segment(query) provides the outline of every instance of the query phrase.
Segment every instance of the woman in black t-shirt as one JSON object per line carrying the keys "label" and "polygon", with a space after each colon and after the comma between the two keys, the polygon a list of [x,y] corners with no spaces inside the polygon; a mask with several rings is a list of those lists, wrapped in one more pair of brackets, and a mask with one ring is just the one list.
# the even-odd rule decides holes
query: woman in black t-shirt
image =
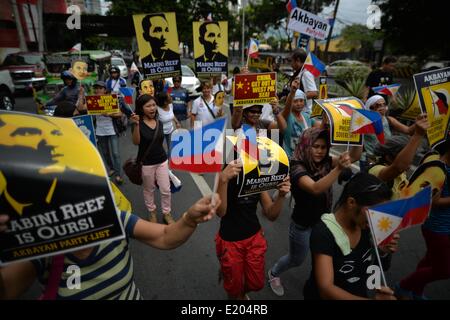
{"label": "woman in black t-shirt", "polygon": [[[158,184],[161,196],[161,204],[164,220],[168,224],[172,224],[174,220],[171,214],[171,197],[168,160],[167,155],[163,147],[163,142],[164,136],[162,123],[158,119],[157,105],[154,97],[143,93],[137,100],[135,114],[129,119],[134,123],[132,140],[134,144],[139,146],[137,159],[143,162],[142,168],[143,190],[145,204],[150,214],[150,222],[157,222],[157,214],[156,205],[154,199],[154,193],[156,189],[155,183]],[[150,151],[146,151],[150,146]]]}
{"label": "woman in black t-shirt", "polygon": [[[348,300],[365,299],[372,296],[366,280],[373,274],[374,266],[377,262],[373,248],[373,244],[366,216],[367,208],[390,199],[392,192],[387,185],[374,176],[366,173],[358,173],[347,183],[337,203],[335,213],[321,215],[321,220],[312,230],[310,242],[312,257],[312,270],[311,275],[304,287],[304,299],[344,299]],[[398,233],[388,245],[379,248],[382,259],[383,269],[387,269],[390,259],[390,253],[395,252],[397,248]],[[392,290],[386,287],[381,287],[372,297],[378,300],[395,300]]]}
{"label": "woman in black t-shirt", "polygon": [[352,162],[359,160],[361,153],[361,147],[352,147],[351,151],[342,153],[339,158],[330,156],[329,130],[317,128],[309,128],[304,131],[291,159],[290,175],[292,184],[291,191],[295,201],[295,205],[292,215],[292,219],[289,229],[289,252],[278,260],[268,273],[269,284],[274,293],[280,297],[285,293],[279,277],[282,273],[291,268],[301,265],[308,253],[311,228],[319,221],[322,214],[331,211],[332,200],[331,187],[345,168],[349,168]]}
{"label": "woman in black t-shirt", "polygon": [[246,293],[250,291],[258,291],[263,288],[265,281],[265,254],[267,246],[256,212],[258,202],[261,202],[262,212],[270,221],[276,220],[282,210],[284,199],[290,188],[289,177],[278,185],[278,195],[273,202],[267,191],[257,194],[242,197],[238,197],[240,187],[237,184],[236,178],[240,173],[242,165],[236,160],[225,167],[221,173],[217,191],[222,201],[216,213],[221,218],[220,229],[216,237],[216,251],[221,267],[221,273],[223,277],[224,287],[230,299],[242,300],[247,298]]}

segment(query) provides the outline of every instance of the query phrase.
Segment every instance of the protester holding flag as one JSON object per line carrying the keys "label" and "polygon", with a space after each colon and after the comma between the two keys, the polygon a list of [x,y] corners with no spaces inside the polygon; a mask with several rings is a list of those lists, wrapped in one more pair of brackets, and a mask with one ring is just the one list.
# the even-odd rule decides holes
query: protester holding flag
{"label": "protester holding flag", "polygon": [[389,139],[386,140],[385,144],[378,144],[374,150],[374,154],[377,158],[377,163],[369,169],[369,173],[375,175],[390,186],[391,186],[393,193],[393,199],[398,199],[403,188],[407,186],[408,182],[405,172],[408,170],[425,135],[429,126],[428,120],[426,114],[418,115],[415,125],[414,133],[409,139],[405,136],[393,136]]}
{"label": "protester holding flag", "polygon": [[306,105],[305,112],[310,113],[312,108],[313,99],[318,98],[319,93],[316,85],[314,75],[306,68],[304,68],[305,61],[307,60],[308,54],[303,49],[297,48],[292,52],[291,59],[291,65],[294,71],[294,73],[290,80],[288,84],[279,97],[280,99],[285,96],[288,96],[292,83],[295,79],[299,79],[300,84],[299,89],[303,91],[306,95]]}
{"label": "protester holding flag", "polygon": [[[365,101],[372,96],[376,94],[372,88],[381,86],[385,85],[389,85],[393,84],[393,73],[397,59],[392,56],[386,56],[383,60],[381,68],[375,70],[370,73],[367,78],[365,84],[366,86],[364,94],[364,101]],[[387,100],[387,94],[382,96]]]}
{"label": "protester holding flag", "polygon": [[230,299],[244,300],[248,298],[247,293],[251,291],[260,291],[264,285],[265,255],[267,244],[256,213],[258,202],[261,203],[263,215],[271,221],[276,220],[281,213],[285,197],[288,193],[290,188],[289,177],[278,185],[278,194],[273,202],[267,191],[243,197],[238,197],[240,187],[237,183],[236,178],[242,170],[239,160],[234,160],[221,171],[217,192],[223,200],[217,211],[217,215],[221,218],[220,228],[215,240],[217,256],[221,266],[221,273],[224,283],[224,288]]}
{"label": "protester holding flag", "polygon": [[143,93],[136,101],[135,113],[130,120],[134,123],[132,140],[134,144],[139,146],[138,154],[137,158],[142,162],[142,174],[144,202],[150,214],[149,221],[157,223],[157,212],[154,197],[154,193],[156,189],[156,182],[159,187],[161,198],[161,204],[164,221],[168,224],[175,223],[171,213],[171,196],[169,175],[168,160],[167,154],[163,147],[164,135],[162,122],[158,119],[158,110],[157,103],[154,97]]}
{"label": "protester holding flag", "polygon": [[[358,173],[350,179],[345,186],[339,199],[334,213],[324,214],[312,231],[310,244],[312,259],[312,269],[310,277],[304,286],[304,294],[305,300],[331,299],[336,300],[361,300],[369,298],[380,300],[395,300],[392,290],[383,286],[374,294],[367,288],[367,279],[372,273],[368,268],[377,263],[370,230],[367,226],[368,221],[366,215],[367,207],[389,200],[392,194],[388,186],[377,178],[366,173]],[[397,250],[397,236],[391,242],[384,247],[379,248],[386,256],[382,259],[383,269],[387,269],[389,264],[389,254]]]}
{"label": "protester holding flag", "polygon": [[395,293],[398,299],[424,299],[424,290],[427,284],[439,280],[450,279],[450,134],[444,143],[439,144],[436,148],[440,155],[440,159],[445,165],[446,171],[446,181],[441,191],[440,195],[434,196],[432,208],[429,216],[422,226],[422,232],[427,249],[425,256],[419,262],[415,271],[403,279],[395,287]]}
{"label": "protester holding flag", "polygon": [[307,255],[309,247],[309,239],[312,227],[319,221],[322,214],[331,211],[332,199],[332,186],[344,169],[350,167],[351,163],[359,159],[362,147],[352,147],[350,152],[344,152],[338,157],[332,157],[328,154],[330,150],[329,131],[318,128],[308,128],[303,133],[290,160],[290,178],[292,182],[291,193],[295,200],[295,206],[292,213],[289,231],[289,253],[281,257],[269,271],[268,276],[270,286],[274,293],[280,296],[284,295],[284,289],[279,277],[284,272],[291,268],[301,265]]}
{"label": "protester holding flag", "polygon": [[[129,247],[131,237],[146,245],[159,249],[168,250],[176,248],[186,242],[196,229],[197,225],[208,221],[213,217],[217,209],[221,204],[221,200],[216,194],[213,202],[210,197],[205,197],[199,200],[188,209],[177,222],[169,226],[147,222],[136,215],[122,211],[119,215],[125,230],[126,239],[107,242],[100,245],[54,257],[47,257],[29,261],[13,263],[4,267],[0,267],[0,299],[17,299],[31,287],[36,279],[43,285],[43,300],[79,300],[83,299],[90,300],[138,300],[143,299],[139,289],[134,280],[133,261]],[[66,280],[73,276],[73,270],[69,267],[75,265],[80,267],[79,290],[69,286],[72,282]],[[9,215],[0,214],[0,233],[8,229]],[[54,279],[53,283],[50,279]]]}
{"label": "protester holding flag", "polygon": [[[366,102],[364,107],[366,110],[370,110],[378,112],[382,117],[383,130],[385,141],[393,136],[392,130],[398,133],[412,135],[414,132],[415,125],[409,126],[409,127],[403,124],[392,116],[388,116],[388,108],[386,104],[385,99],[380,95],[372,95]],[[374,164],[376,160],[375,158],[374,151],[377,146],[379,142],[377,138],[374,134],[368,134],[364,136],[364,151],[360,161],[360,167],[361,171],[367,172],[370,166]]]}

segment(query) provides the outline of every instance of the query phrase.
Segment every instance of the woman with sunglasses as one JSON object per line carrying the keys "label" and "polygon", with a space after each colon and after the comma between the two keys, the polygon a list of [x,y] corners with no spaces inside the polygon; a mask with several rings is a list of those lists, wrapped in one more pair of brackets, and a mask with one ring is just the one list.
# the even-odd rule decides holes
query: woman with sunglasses
{"label": "woman with sunglasses", "polygon": [[333,157],[329,155],[330,148],[329,131],[318,128],[308,128],[302,134],[291,159],[290,166],[291,192],[295,200],[295,206],[292,213],[289,229],[289,250],[287,254],[280,258],[268,272],[269,283],[272,290],[278,296],[284,295],[284,289],[279,275],[290,269],[301,265],[307,256],[311,231],[313,226],[320,221],[321,215],[331,211],[332,201],[332,186],[344,170],[351,167],[351,163],[359,159],[362,147],[352,147],[349,152],[344,152],[338,157]]}
{"label": "woman with sunglasses", "polygon": [[[367,100],[364,107],[364,109],[378,112],[382,117],[384,135],[385,139],[391,138],[394,132],[409,135],[413,135],[415,127],[415,125],[409,126],[409,127],[403,124],[395,118],[388,115],[388,108],[385,99],[380,95],[374,95]],[[375,134],[366,134],[364,137],[364,152],[362,155],[360,162],[360,167],[361,171],[366,172],[369,170],[370,165],[375,162],[374,150],[379,143]]]}
{"label": "woman with sunglasses", "polygon": [[[310,246],[312,257],[312,269],[310,277],[304,287],[304,300],[318,300],[322,299],[339,300],[364,300],[368,299],[385,300],[395,300],[392,289],[383,287],[375,291],[369,291],[366,280],[374,273],[370,271],[377,262],[366,214],[368,206],[372,206],[390,199],[392,192],[381,180],[367,173],[358,173],[346,184],[338,201],[334,213],[324,214],[311,232]],[[388,269],[390,261],[390,254],[397,250],[398,234],[396,234],[391,242],[383,247],[379,247],[383,269]]]}

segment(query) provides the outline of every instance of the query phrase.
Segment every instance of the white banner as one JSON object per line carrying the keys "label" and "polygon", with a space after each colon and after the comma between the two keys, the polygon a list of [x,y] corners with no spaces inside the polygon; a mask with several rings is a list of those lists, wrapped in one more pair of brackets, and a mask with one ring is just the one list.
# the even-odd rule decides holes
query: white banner
{"label": "white banner", "polygon": [[318,39],[323,40],[327,38],[331,27],[327,20],[309,12],[298,8],[293,9],[291,12],[288,27],[290,29],[310,36]]}

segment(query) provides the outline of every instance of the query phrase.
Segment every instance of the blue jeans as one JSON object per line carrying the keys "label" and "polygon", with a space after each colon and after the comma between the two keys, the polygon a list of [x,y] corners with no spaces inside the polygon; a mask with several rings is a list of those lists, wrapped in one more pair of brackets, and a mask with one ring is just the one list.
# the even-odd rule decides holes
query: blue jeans
{"label": "blue jeans", "polygon": [[122,165],[121,167],[119,148],[119,139],[117,135],[112,135],[108,136],[97,136],[97,142],[99,150],[104,162],[109,165],[111,162],[112,166],[110,169],[114,170],[116,176],[121,176],[121,171]]}
{"label": "blue jeans", "polygon": [[297,266],[301,265],[307,256],[309,251],[310,237],[312,228],[306,228],[296,224],[295,222],[291,221],[289,229],[289,250],[288,254],[280,258],[271,269],[272,276],[278,277],[284,272],[289,269]]}

